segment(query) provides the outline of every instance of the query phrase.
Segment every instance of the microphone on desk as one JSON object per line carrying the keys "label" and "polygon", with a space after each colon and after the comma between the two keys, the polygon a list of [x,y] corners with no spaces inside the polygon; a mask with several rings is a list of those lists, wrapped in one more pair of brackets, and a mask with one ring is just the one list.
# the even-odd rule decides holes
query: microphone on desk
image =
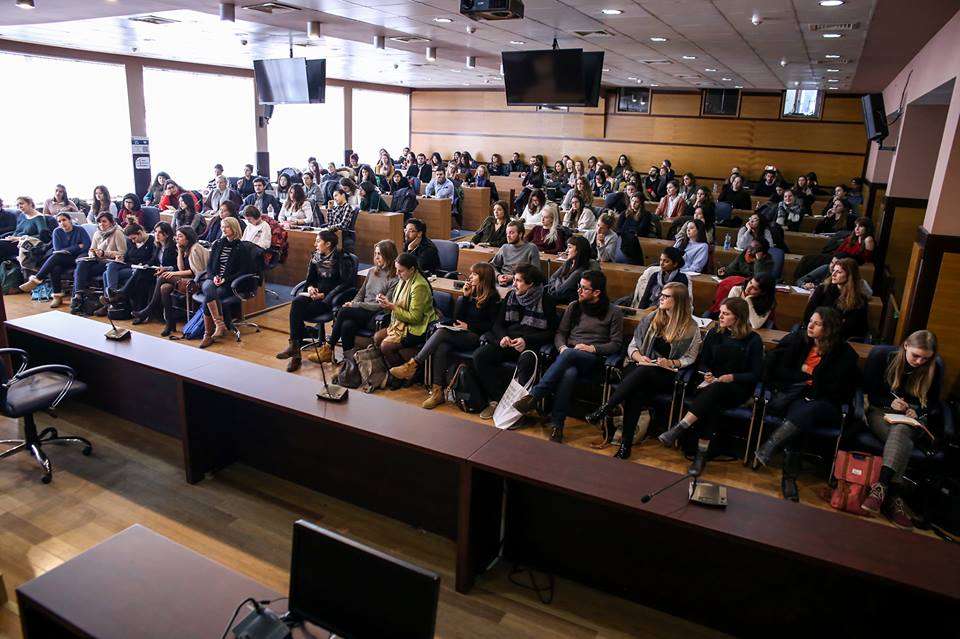
{"label": "microphone on desk", "polygon": [[112,304],[108,302],[106,306],[107,308],[107,318],[112,328],[105,333],[105,337],[109,340],[120,341],[131,338],[131,331],[128,329],[122,329],[117,327],[110,316],[110,312],[112,309]]}
{"label": "microphone on desk", "polygon": [[326,401],[337,402],[344,401],[348,395],[348,389],[338,384],[328,384],[325,372],[325,366],[321,363],[320,365],[324,389],[316,395],[317,399]]}
{"label": "microphone on desk", "polygon": [[651,501],[653,497],[655,497],[661,493],[673,487],[692,476],[694,479],[694,484],[697,480],[696,475],[688,473],[671,482],[667,485],[651,493],[647,493],[641,497],[641,503],[647,503]]}

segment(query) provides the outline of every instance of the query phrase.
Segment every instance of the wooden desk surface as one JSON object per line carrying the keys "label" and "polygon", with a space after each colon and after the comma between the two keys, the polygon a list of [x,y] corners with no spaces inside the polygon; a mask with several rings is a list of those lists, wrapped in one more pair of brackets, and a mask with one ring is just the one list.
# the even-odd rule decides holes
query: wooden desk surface
{"label": "wooden desk surface", "polygon": [[[174,636],[183,639],[208,639],[219,637],[237,606],[247,597],[268,600],[279,599],[282,595],[140,525],[135,525],[19,587],[17,593],[26,639],[41,639],[53,636],[91,637],[97,639],[167,639]],[[314,626],[294,630],[294,637],[329,637],[328,633]],[[275,612],[286,612],[286,601],[270,605]],[[242,620],[249,610],[244,608],[236,620]]]}
{"label": "wooden desk surface", "polygon": [[[641,502],[642,495],[666,485],[679,475],[638,464],[626,464],[606,456],[588,455],[568,446],[542,447],[543,442],[507,430],[472,456],[469,463],[504,476],[628,510],[646,512],[659,521],[701,528],[705,532],[732,537],[739,543],[759,546],[793,558],[799,557],[835,566],[956,600],[960,599],[960,547],[936,540],[815,508],[728,487],[729,505],[724,511],[687,505],[687,485],[684,481],[645,504]],[[888,548],[900,548],[903,552],[875,554],[875,544]]]}

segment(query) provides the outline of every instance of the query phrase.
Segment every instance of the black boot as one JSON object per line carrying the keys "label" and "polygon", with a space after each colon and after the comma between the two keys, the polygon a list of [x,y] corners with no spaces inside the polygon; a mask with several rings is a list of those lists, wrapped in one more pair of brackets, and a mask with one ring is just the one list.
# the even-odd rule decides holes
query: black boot
{"label": "black boot", "polygon": [[707,461],[707,450],[702,450],[698,448],[693,461],[688,469],[688,474],[692,476],[701,476]]}
{"label": "black boot", "polygon": [[557,443],[562,443],[563,439],[563,426],[554,426],[551,432],[550,440]]}
{"label": "black boot", "polygon": [[532,395],[528,394],[513,403],[513,408],[522,414],[526,414],[535,408],[537,403],[538,399]]}
{"label": "black boot", "polygon": [[594,425],[599,425],[609,414],[613,407],[608,403],[602,403],[597,409],[597,410],[587,415],[584,420]]}
{"label": "black boot", "polygon": [[785,456],[781,484],[781,490],[783,498],[795,502],[799,502],[799,493],[796,479],[799,473],[800,461],[800,453],[795,451],[786,451]]}
{"label": "black boot", "polygon": [[755,458],[758,463],[764,466],[768,466],[772,458],[781,447],[790,439],[799,432],[799,427],[788,421],[784,421],[770,436],[767,440],[755,453]]}
{"label": "black boot", "polygon": [[83,301],[82,295],[78,294],[74,294],[71,300],[70,311],[71,314],[81,314],[82,301]]}
{"label": "black boot", "polygon": [[625,437],[618,450],[615,454],[614,457],[624,460],[630,459],[631,454],[632,444]]}
{"label": "black boot", "polygon": [[[167,337],[173,333],[176,329],[176,320],[172,321],[167,317],[165,317],[165,327],[161,333],[161,337]],[[134,323],[138,323],[135,318]],[[140,324],[141,323],[146,320],[141,320]]]}

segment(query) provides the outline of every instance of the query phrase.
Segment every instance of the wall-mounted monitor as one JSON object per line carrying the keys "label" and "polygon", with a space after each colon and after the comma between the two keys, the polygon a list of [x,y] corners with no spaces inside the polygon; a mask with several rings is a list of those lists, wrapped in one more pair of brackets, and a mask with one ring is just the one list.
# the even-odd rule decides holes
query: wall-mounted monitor
{"label": "wall-mounted monitor", "polygon": [[502,53],[503,70],[507,104],[513,106],[547,105],[560,106],[598,106],[603,59],[603,52],[585,52],[581,49],[553,49]]}
{"label": "wall-mounted monitor", "polygon": [[323,103],[325,99],[325,59],[288,58],[254,60],[255,83],[257,88],[259,103],[263,105],[315,103]]}

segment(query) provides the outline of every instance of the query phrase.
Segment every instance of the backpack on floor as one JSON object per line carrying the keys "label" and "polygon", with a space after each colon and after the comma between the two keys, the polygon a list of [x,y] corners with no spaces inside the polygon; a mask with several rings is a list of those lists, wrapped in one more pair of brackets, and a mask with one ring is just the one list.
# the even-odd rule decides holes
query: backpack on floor
{"label": "backpack on floor", "polygon": [[353,389],[359,388],[362,383],[362,379],[358,365],[353,353],[345,353],[339,370],[333,379],[333,383],[342,386]]}
{"label": "backpack on floor", "polygon": [[132,319],[132,313],[130,303],[127,299],[123,299],[109,305],[107,312],[107,315],[109,319],[117,321],[124,321]]}
{"label": "backpack on floor", "polygon": [[833,471],[833,475],[836,481],[836,486],[833,490],[830,501],[831,506],[836,509],[861,515],[865,514],[861,507],[874,483],[878,481],[883,458],[865,453],[839,450],[837,454]]}
{"label": "backpack on floor", "polygon": [[25,282],[20,263],[16,260],[10,259],[0,263],[0,290],[5,294],[13,294],[19,292],[19,286]]}
{"label": "backpack on floor", "polygon": [[388,370],[382,354],[374,343],[367,347],[358,351],[354,356],[361,378],[360,389],[366,393],[371,393],[376,390],[385,388],[388,380]]}
{"label": "backpack on floor", "polygon": [[445,396],[447,401],[455,405],[466,413],[479,413],[486,407],[487,403],[482,389],[476,378],[475,374],[467,362],[458,364],[452,364],[448,370],[447,377],[449,382],[445,390]]}
{"label": "backpack on floor", "polygon": [[31,299],[35,301],[47,301],[52,299],[53,291],[52,285],[49,281],[45,280],[34,289],[31,294]]}
{"label": "backpack on floor", "polygon": [[182,331],[183,339],[193,340],[202,338],[204,330],[204,323],[203,318],[204,314],[201,309],[197,309],[185,324]]}

